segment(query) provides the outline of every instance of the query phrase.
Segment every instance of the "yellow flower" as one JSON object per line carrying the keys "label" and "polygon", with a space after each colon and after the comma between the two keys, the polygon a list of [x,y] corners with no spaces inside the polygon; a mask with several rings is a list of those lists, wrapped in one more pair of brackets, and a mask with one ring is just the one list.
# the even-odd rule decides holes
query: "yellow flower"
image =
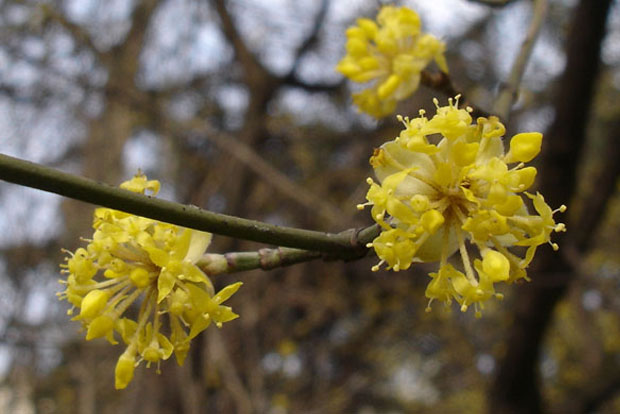
{"label": "yellow flower", "polygon": [[346,32],[347,37],[346,54],[336,67],[338,71],[355,82],[363,83],[373,81],[373,86],[353,95],[353,101],[361,110],[377,118],[383,117],[390,114],[395,110],[397,102],[410,96],[418,87],[420,80],[420,73],[433,59],[442,71],[448,72],[447,64],[444,56],[445,44],[431,35],[421,33],[420,19],[414,11],[404,7],[383,6],[377,17],[377,22],[364,18],[358,19],[357,26],[350,27]]}
{"label": "yellow flower", "polygon": [[[143,360],[148,365],[168,359],[174,351],[178,364],[182,365],[189,349],[190,340],[215,321],[218,327],[238,317],[230,308],[221,304],[239,289],[241,282],[226,287],[216,295],[210,278],[195,264],[205,252],[211,240],[211,234],[184,228],[105,208],[95,209],[93,225],[94,233],[86,248],[79,248],[68,256],[62,268],[68,279],[60,281],[67,286],[58,296],[74,305],[68,313],[72,315],[74,307],[81,310],[73,319],[81,321],[86,331],[86,340],[104,337],[112,344],[118,343],[115,334],[128,346],[119,359],[115,371],[115,385],[117,389],[125,388],[133,377],[135,367]],[[160,183],[139,174],[132,179],[121,184],[121,188],[143,194],[149,191],[154,195],[159,191]],[[141,301],[135,320],[128,316],[126,310]],[[163,315],[167,315],[170,328],[162,332]]]}
{"label": "yellow flower", "polygon": [[[435,300],[450,303],[455,299],[465,312],[473,303],[479,317],[483,302],[492,297],[502,297],[494,289],[494,283],[527,279],[526,269],[540,244],[549,243],[555,251],[559,247],[550,241],[551,232],[565,231],[564,223],[555,223],[553,214],[566,211],[565,205],[552,211],[540,193],[532,194],[526,191],[532,186],[537,170],[533,167],[526,167],[524,163],[530,161],[540,152],[542,135],[536,132],[517,134],[510,140],[509,152],[505,153],[503,138],[506,129],[496,117],[480,118],[473,124],[469,109],[458,109],[458,98],[449,100],[449,105],[440,107],[436,99],[437,114],[428,120],[423,109],[417,119],[399,118],[405,128],[396,139],[383,144],[374,154],[370,162],[380,183],[368,179],[367,203],[358,205],[359,210],[371,204],[373,218],[384,230],[368,247],[373,247],[381,262],[372,269],[377,270],[384,264],[395,271],[408,269],[413,262],[439,262],[439,272],[429,274],[432,279],[425,291],[430,303]],[[458,251],[461,257],[459,269],[448,262],[449,256]],[[479,251],[481,259],[471,259],[466,240]],[[532,202],[534,213],[527,207],[523,195]],[[507,250],[512,246],[522,250],[521,254]]]}

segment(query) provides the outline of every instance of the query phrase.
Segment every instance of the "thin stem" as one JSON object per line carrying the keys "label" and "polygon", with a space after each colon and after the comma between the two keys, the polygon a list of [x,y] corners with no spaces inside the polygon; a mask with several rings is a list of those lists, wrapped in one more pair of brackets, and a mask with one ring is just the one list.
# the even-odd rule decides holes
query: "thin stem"
{"label": "thin stem", "polygon": [[473,286],[478,286],[478,281],[475,277],[471,263],[464,240],[463,233],[459,225],[455,226],[459,248],[460,253],[467,278]]}
{"label": "thin stem", "polygon": [[492,7],[501,7],[505,6],[514,1],[515,0],[469,0],[470,2],[483,4]]}
{"label": "thin stem", "polygon": [[507,80],[503,85],[494,105],[494,111],[505,124],[508,120],[511,108],[518,95],[517,92],[532,51],[534,45],[546,16],[548,7],[548,0],[535,0],[533,8],[533,16],[527,33],[520,50],[514,62]]}
{"label": "thin stem", "polygon": [[[328,257],[319,252],[281,247],[274,249],[263,249],[253,252],[232,252],[221,255],[219,254],[206,254],[195,264],[199,267],[206,273],[211,276],[219,274],[232,273],[256,269],[269,270],[278,267],[282,267],[323,258],[328,259]],[[330,259],[337,259],[342,257],[335,256],[331,256]]]}
{"label": "thin stem", "polygon": [[8,156],[0,153],[0,178],[9,182],[50,192],[78,200],[186,227],[236,238],[276,245],[330,253],[349,253],[353,256],[362,257],[368,249],[364,246],[379,234],[379,227],[375,225],[362,229],[350,229],[334,234],[274,225],[266,223],[207,211],[195,206],[189,206],[165,200],[154,198],[96,182],[90,179],[62,172],[58,170]]}

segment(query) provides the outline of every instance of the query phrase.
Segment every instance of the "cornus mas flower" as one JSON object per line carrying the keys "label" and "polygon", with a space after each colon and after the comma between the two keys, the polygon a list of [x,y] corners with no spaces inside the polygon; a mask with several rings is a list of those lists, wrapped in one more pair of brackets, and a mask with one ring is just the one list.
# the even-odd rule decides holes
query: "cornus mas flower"
{"label": "cornus mas flower", "polygon": [[[167,359],[174,353],[180,366],[188,353],[191,340],[213,322],[219,326],[238,317],[229,307],[221,305],[242,286],[240,282],[226,287],[216,294],[211,281],[195,264],[204,253],[211,240],[211,234],[160,222],[105,208],[95,209],[93,225],[94,233],[86,247],[69,253],[62,267],[67,279],[59,281],[67,287],[57,295],[74,305],[67,313],[72,315],[76,307],[80,312],[72,319],[80,321],[86,330],[86,340],[104,337],[112,344],[117,344],[117,337],[127,346],[117,363],[115,373],[115,388],[124,389],[133,378],[134,369],[144,360],[146,364],[157,363]],[[160,183],[139,174],[132,179],[121,184],[122,188],[139,193],[158,193]],[[163,319],[167,319],[168,325],[164,330]]]}
{"label": "cornus mas flower", "polygon": [[374,81],[371,87],[353,95],[353,101],[361,110],[377,118],[391,114],[395,110],[397,102],[410,96],[418,87],[420,80],[420,72],[434,59],[442,71],[449,72],[444,56],[445,44],[431,35],[421,33],[420,19],[414,11],[404,7],[385,6],[379,11],[376,24],[373,20],[362,18],[357,20],[357,25],[347,29],[346,55],[337,65],[336,70],[354,81],[362,83]]}
{"label": "cornus mas flower", "polygon": [[[450,303],[453,299],[460,304],[463,312],[473,303],[479,317],[483,302],[493,296],[501,298],[501,294],[495,292],[494,283],[527,279],[526,270],[540,244],[549,243],[555,251],[558,245],[550,242],[550,233],[565,231],[564,224],[554,222],[553,214],[566,211],[565,205],[553,211],[545,202],[542,194],[526,192],[534,182],[537,169],[524,166],[540,152],[542,135],[536,132],[516,134],[511,140],[506,154],[502,137],[506,130],[497,117],[479,118],[472,124],[471,108],[458,109],[458,96],[455,102],[450,98],[448,106],[440,107],[435,98],[436,114],[429,120],[422,109],[419,117],[412,119],[399,117],[405,128],[396,139],[383,144],[370,159],[379,182],[368,179],[367,203],[358,205],[359,210],[370,204],[372,216],[382,228],[382,233],[367,247],[373,247],[380,260],[374,271],[384,265],[396,271],[408,269],[413,262],[440,262],[438,271],[430,274],[431,280],[426,290],[428,301],[427,312],[434,300]],[[477,248],[480,258],[472,259],[465,241]],[[449,257],[458,250],[461,263],[454,265],[448,262]],[[507,250],[514,245],[521,254]],[[532,204],[533,210],[524,201]]]}

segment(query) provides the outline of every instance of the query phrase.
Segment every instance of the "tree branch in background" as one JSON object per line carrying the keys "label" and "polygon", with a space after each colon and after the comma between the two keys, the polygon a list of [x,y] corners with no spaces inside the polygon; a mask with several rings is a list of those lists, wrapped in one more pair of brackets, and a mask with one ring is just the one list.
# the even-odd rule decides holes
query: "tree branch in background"
{"label": "tree branch in background", "polygon": [[337,234],[326,233],[280,226],[206,211],[196,206],[188,206],[131,192],[126,190],[98,183],[90,179],[65,173],[57,170],[0,154],[0,178],[10,182],[51,192],[71,198],[186,227],[242,239],[282,246],[333,253],[340,252],[347,258],[362,257],[368,252],[365,244],[371,241],[378,233],[378,228],[373,226],[360,230],[350,229]]}
{"label": "tree branch in background", "polygon": [[[606,20],[611,0],[596,1],[582,0],[576,9],[567,41],[567,60],[565,72],[562,76],[555,101],[556,117],[544,141],[543,158],[540,175],[541,189],[551,206],[558,206],[575,195],[577,169],[584,142],[585,129],[592,101],[593,91],[600,63],[600,52]],[[515,293],[518,299],[514,317],[510,330],[506,336],[506,351],[498,367],[497,375],[489,392],[489,413],[524,414],[535,414],[543,412],[537,368],[542,343],[556,304],[563,296],[574,275],[573,271],[562,255],[552,254],[544,249],[534,264],[537,275],[532,276],[533,282],[519,287]],[[558,234],[558,241],[562,249],[571,248],[570,230],[567,235]],[[546,287],[544,282],[548,277],[559,275],[563,283]],[[569,220],[568,229],[572,225]]]}
{"label": "tree branch in background", "polygon": [[599,410],[603,405],[614,397],[620,390],[620,373],[616,372],[603,378],[595,377],[596,379],[588,389],[584,390],[584,395],[582,399],[578,404],[575,412],[579,414],[589,414],[599,412]]}
{"label": "tree branch in background", "polygon": [[309,34],[299,46],[296,51],[295,54],[294,62],[287,76],[288,77],[292,77],[297,70],[304,56],[317,42],[319,33],[323,26],[330,2],[329,0],[321,0],[321,4],[313,25],[311,32]]}
{"label": "tree branch in background", "polygon": [[514,62],[507,80],[503,84],[494,105],[493,111],[504,123],[508,122],[511,108],[518,96],[518,91],[524,73],[530,58],[532,50],[547,15],[548,4],[548,0],[535,0],[533,8],[532,17],[528,31],[517,56]]}
{"label": "tree branch in background", "polygon": [[280,79],[283,84],[287,86],[299,88],[304,90],[308,92],[331,92],[335,91],[339,89],[346,83],[344,78],[340,81],[336,83],[311,83],[304,81],[295,73],[291,73],[286,76],[281,78]]}
{"label": "tree branch in background", "polygon": [[590,190],[583,199],[580,209],[579,220],[571,230],[571,240],[578,251],[585,251],[590,244],[595,232],[604,216],[608,201],[613,195],[616,190],[616,184],[620,175],[620,122],[618,120],[608,127],[609,133],[605,140],[604,149],[601,153],[605,155],[599,161],[600,168],[591,181],[597,184],[588,190]]}
{"label": "tree branch in background", "polygon": [[81,26],[70,21],[63,15],[56,10],[52,5],[47,4],[43,4],[40,6],[45,18],[57,23],[70,33],[78,45],[86,46],[94,55],[100,58],[102,57],[102,52],[100,52],[94,43],[90,34],[90,33]]}
{"label": "tree branch in background", "polygon": [[462,106],[470,106],[473,110],[471,114],[473,118],[482,117],[489,117],[489,113],[472,104],[463,93],[457,90],[454,86],[449,75],[443,72],[437,72],[433,73],[426,70],[421,71],[421,83],[427,87],[443,94],[449,97],[461,96],[460,102]]}
{"label": "tree branch in background", "polygon": [[261,64],[253,53],[248,49],[236,27],[232,18],[228,11],[224,0],[209,0],[214,7],[220,19],[220,27],[225,37],[232,46],[236,56],[244,69],[248,83],[253,84],[252,79],[258,74],[265,76],[269,73]]}
{"label": "tree branch in background", "polygon": [[249,146],[238,140],[233,136],[224,132],[216,130],[203,122],[198,127],[205,135],[206,139],[213,142],[221,149],[227,152],[268,183],[273,187],[305,209],[310,209],[331,225],[344,225],[351,221],[352,214],[348,215],[324,196],[317,196],[307,189],[294,182],[266,161],[255,151]]}
{"label": "tree branch in background", "polygon": [[516,0],[468,0],[469,2],[483,4],[492,7],[503,7],[515,1]]}

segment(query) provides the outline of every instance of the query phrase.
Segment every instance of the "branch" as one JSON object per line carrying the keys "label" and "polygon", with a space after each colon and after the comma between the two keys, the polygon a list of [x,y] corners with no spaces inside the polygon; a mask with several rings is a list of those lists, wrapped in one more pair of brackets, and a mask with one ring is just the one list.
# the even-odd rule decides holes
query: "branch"
{"label": "branch", "polygon": [[282,83],[287,86],[299,88],[304,90],[308,92],[331,92],[335,91],[339,89],[346,83],[344,78],[336,83],[310,83],[306,82],[299,78],[297,74],[291,72],[287,75],[281,78],[280,79]]}
{"label": "branch", "polygon": [[[257,269],[268,270],[314,260],[324,257],[321,252],[279,247],[275,249],[261,249],[255,252],[232,252],[224,254],[206,254],[196,263],[208,276],[227,273],[233,273]],[[329,258],[336,259],[338,255]]]}
{"label": "branch", "polygon": [[494,105],[494,111],[505,124],[508,120],[511,108],[518,95],[517,91],[521,83],[522,78],[530,58],[532,50],[546,16],[548,7],[548,0],[535,0],[532,19],[526,36],[521,46],[519,53],[516,58],[511,69],[508,79],[504,82]]}
{"label": "branch", "polygon": [[57,23],[69,32],[76,42],[77,43],[86,47],[97,57],[101,57],[102,54],[95,44],[89,32],[81,26],[70,21],[64,16],[56,10],[54,9],[52,5],[45,4],[40,7],[43,12],[45,17],[52,21]]}
{"label": "branch", "polygon": [[469,2],[482,4],[486,5],[490,7],[503,7],[515,1],[516,0],[468,0]]}
{"label": "branch", "polygon": [[591,389],[587,390],[583,400],[578,406],[577,413],[586,414],[596,412],[600,412],[599,410],[603,405],[614,397],[620,390],[620,373],[616,372],[608,377],[603,379],[597,376],[597,380],[591,384]]}
{"label": "branch", "polygon": [[449,97],[461,96],[461,101],[464,106],[470,106],[473,110],[471,114],[473,118],[482,117],[490,117],[489,113],[478,108],[469,101],[462,92],[456,90],[448,74],[441,72],[432,73],[424,69],[421,73],[421,78],[420,82],[427,87],[435,90]]}
{"label": "branch", "polygon": [[318,39],[318,35],[323,25],[329,6],[329,0],[322,0],[319,10],[315,19],[313,27],[310,33],[299,46],[295,54],[295,59],[287,77],[293,77],[303,57],[314,45]]}
{"label": "branch", "polygon": [[[567,64],[554,103],[556,117],[545,139],[540,188],[549,204],[553,206],[562,204],[574,196],[579,158],[582,153],[586,125],[591,105],[592,94],[600,63],[600,50],[611,0],[597,1],[581,0],[574,12],[570,31],[566,43]],[[489,412],[537,414],[543,412],[537,372],[540,350],[556,304],[562,298],[575,274],[562,255],[542,255],[538,258],[536,265],[539,276],[536,280],[542,280],[551,275],[563,275],[563,283],[554,287],[545,287],[535,283],[519,286],[516,293],[519,299],[507,337],[505,353],[498,366],[497,374],[489,393]],[[557,237],[559,244],[563,247],[562,237]],[[572,228],[569,220],[568,229]]]}
{"label": "branch", "polygon": [[236,238],[276,245],[325,252],[349,252],[352,258],[364,256],[367,251],[365,244],[377,236],[379,230],[375,225],[364,229],[350,229],[336,234],[286,227],[210,212],[195,206],[189,206],[165,200],[154,198],[96,182],[90,179],[74,175],[19,159],[0,154],[0,178],[9,182],[54,193],[71,198],[186,227]]}
{"label": "branch", "polygon": [[234,137],[219,131],[203,123],[202,128],[208,140],[213,142],[221,149],[227,152],[279,191],[306,209],[310,208],[330,224],[341,223],[346,223],[351,221],[351,216],[346,214],[337,206],[324,197],[318,196],[294,182],[287,176],[267,162],[254,150],[249,146]]}
{"label": "branch", "polygon": [[583,198],[578,221],[572,228],[570,235],[570,239],[575,245],[578,251],[585,252],[590,245],[592,238],[596,235],[596,231],[604,217],[608,202],[614,194],[616,190],[616,184],[620,175],[620,149],[618,133],[620,126],[620,120],[616,120],[613,124],[610,125],[608,135],[604,138],[603,155],[599,160],[598,165],[599,171],[593,175],[592,182],[597,185],[589,188]]}
{"label": "branch", "polygon": [[210,0],[210,2],[215,8],[220,20],[220,26],[223,33],[232,46],[237,57],[247,73],[245,75],[251,78],[255,72],[264,73],[268,73],[262,65],[257,59],[255,55],[250,51],[244,42],[241,35],[238,31],[232,18],[226,7],[226,2],[223,0]]}

